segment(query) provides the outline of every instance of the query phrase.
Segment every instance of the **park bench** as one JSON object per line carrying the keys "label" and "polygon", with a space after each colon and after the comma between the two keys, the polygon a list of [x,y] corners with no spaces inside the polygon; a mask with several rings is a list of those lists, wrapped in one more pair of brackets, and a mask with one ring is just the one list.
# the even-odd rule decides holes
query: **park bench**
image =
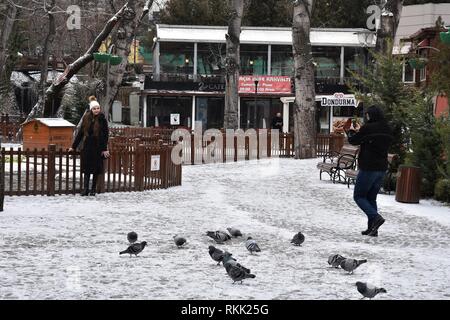
{"label": "park bench", "polygon": [[321,176],[324,171],[329,175],[331,180],[335,183],[337,178],[340,182],[345,180],[345,171],[356,167],[356,160],[359,149],[359,146],[355,146],[347,144],[344,145],[339,152],[334,151],[330,151],[326,153],[323,157],[323,161],[318,163],[317,167],[320,171],[319,177],[321,181]]}
{"label": "park bench", "polygon": [[[390,188],[390,183],[392,176],[395,172],[395,161],[398,157],[398,155],[396,154],[388,154],[388,169],[386,170],[386,174],[388,178],[388,186],[389,190],[387,190],[389,195],[391,191]],[[348,189],[350,185],[350,184],[355,182],[359,171],[355,168],[351,169],[347,169],[345,172],[345,179],[347,183]]]}

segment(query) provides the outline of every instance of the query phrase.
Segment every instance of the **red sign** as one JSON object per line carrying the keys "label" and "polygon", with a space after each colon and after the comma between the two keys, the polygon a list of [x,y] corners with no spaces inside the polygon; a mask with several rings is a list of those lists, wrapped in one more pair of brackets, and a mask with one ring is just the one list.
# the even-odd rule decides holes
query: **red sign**
{"label": "red sign", "polygon": [[291,78],[288,76],[240,76],[239,81],[239,94],[255,94],[255,80],[259,81],[258,82],[257,89],[257,93],[266,94],[291,94]]}

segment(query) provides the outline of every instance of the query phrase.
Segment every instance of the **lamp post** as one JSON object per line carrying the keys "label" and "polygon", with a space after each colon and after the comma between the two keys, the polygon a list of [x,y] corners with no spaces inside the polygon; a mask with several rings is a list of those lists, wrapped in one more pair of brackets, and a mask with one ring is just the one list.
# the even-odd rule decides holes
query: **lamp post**
{"label": "lamp post", "polygon": [[254,81],[255,85],[255,97],[254,95],[255,103],[255,109],[254,113],[255,121],[255,126],[257,125],[256,120],[257,122],[257,99],[258,85],[259,81],[257,80]]}

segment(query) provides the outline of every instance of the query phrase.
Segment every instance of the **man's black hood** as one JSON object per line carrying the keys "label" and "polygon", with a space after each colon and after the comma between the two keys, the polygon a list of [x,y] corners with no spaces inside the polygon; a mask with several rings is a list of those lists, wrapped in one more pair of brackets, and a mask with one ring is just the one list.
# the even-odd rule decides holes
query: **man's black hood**
{"label": "man's black hood", "polygon": [[370,118],[368,122],[370,123],[374,122],[378,122],[385,121],[385,119],[383,111],[377,106],[373,105],[369,107],[366,112],[369,116],[369,118]]}

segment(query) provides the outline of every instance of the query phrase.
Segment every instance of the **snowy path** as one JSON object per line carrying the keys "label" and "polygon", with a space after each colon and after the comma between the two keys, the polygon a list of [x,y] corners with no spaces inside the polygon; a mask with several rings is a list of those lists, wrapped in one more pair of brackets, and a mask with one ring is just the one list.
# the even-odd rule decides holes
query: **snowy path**
{"label": "snowy path", "polygon": [[[450,209],[435,202],[423,201],[418,205],[396,203],[393,196],[379,195],[380,211],[387,221],[380,229],[378,238],[363,237],[360,233],[367,221],[352,200],[352,188],[319,180],[315,160],[271,159],[267,160],[225,164],[183,167],[183,187],[139,193],[101,194],[94,199],[77,196],[37,197],[5,197],[5,212],[0,213],[0,299],[284,299],[360,299],[353,283],[365,280],[389,291],[375,299],[450,299]],[[208,230],[224,229],[230,226],[238,227],[246,236],[251,235],[260,245],[262,252],[252,256],[246,251],[241,238],[216,247],[230,251],[241,264],[251,269],[257,277],[234,285],[222,266],[217,266],[208,254],[207,247],[214,242],[203,234]],[[367,261],[350,276],[340,269],[329,269],[327,257],[334,253]],[[127,247],[126,234],[132,230],[138,233],[140,241],[146,240],[149,245],[138,258],[117,253]],[[185,249],[176,249],[171,238],[174,234],[186,235],[188,243]],[[306,240],[302,247],[293,247],[289,240],[299,230],[305,234]]]}

